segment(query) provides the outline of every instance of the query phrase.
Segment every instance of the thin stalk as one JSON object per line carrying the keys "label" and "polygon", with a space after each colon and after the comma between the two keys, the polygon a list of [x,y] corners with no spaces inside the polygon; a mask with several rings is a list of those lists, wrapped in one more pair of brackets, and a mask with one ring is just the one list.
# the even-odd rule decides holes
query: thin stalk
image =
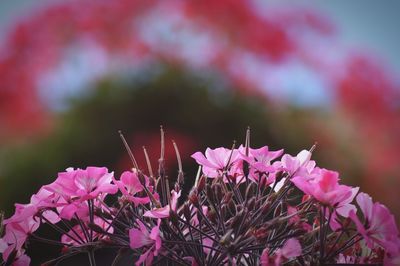
{"label": "thin stalk", "polygon": [[88,255],[90,266],[96,266],[96,261],[94,256],[94,252],[93,249],[91,249],[88,251]]}

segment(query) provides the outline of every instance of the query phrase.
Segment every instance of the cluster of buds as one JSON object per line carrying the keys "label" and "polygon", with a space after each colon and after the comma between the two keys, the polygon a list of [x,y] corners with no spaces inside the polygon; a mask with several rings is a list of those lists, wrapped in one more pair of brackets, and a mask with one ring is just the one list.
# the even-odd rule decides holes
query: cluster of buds
{"label": "cluster of buds", "polygon": [[[174,142],[178,166],[178,176],[173,178],[169,177],[164,168],[164,133],[161,128],[161,154],[158,165],[158,172],[154,172],[145,148],[144,153],[147,163],[146,172],[140,168],[127,142],[121,137],[132,161],[134,168],[123,173],[118,180],[104,167],[88,167],[84,169],[69,169],[65,172],[61,172],[53,183],[43,186],[38,193],[33,195],[29,204],[17,204],[15,214],[2,222],[5,230],[0,245],[4,265],[29,265],[31,261],[26,252],[35,241],[60,246],[61,255],[43,264],[53,265],[81,253],[87,253],[90,265],[96,265],[96,254],[106,248],[115,250],[114,266],[131,257],[130,264],[147,265],[320,265],[339,263],[354,263],[386,265],[398,265],[400,261],[400,242],[399,233],[393,216],[385,206],[373,202],[367,194],[358,192],[359,188],[339,184],[338,172],[317,167],[311,156],[315,146],[294,156],[284,154],[283,150],[270,151],[267,146],[257,149],[250,148],[250,129],[247,130],[245,144],[238,147],[207,149],[204,154],[197,152],[192,155],[199,166],[194,185],[185,200],[179,205],[184,177],[178,148]],[[60,234],[59,239],[50,239],[38,234],[37,228],[46,224]],[[110,204],[109,195],[116,200]]]}

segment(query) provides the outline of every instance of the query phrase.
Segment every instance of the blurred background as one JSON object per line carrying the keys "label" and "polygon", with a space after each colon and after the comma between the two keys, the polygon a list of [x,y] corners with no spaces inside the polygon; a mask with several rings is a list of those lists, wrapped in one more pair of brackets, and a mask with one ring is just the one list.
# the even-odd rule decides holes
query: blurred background
{"label": "blurred background", "polygon": [[252,127],[252,146],[268,145],[273,149],[285,148],[286,152],[294,154],[318,141],[315,157],[321,167],[338,170],[344,183],[358,186],[391,209],[399,222],[400,210],[398,191],[400,184],[400,97],[399,82],[400,62],[399,1],[387,1],[383,4],[375,1],[298,1],[196,0],[146,1],[137,0],[91,1],[46,1],[0,1],[0,208],[10,215],[15,202],[27,203],[31,195],[68,167],[106,166],[118,175],[131,165],[117,133],[123,131],[141,165],[145,168],[142,146],[146,146],[155,167],[159,154],[159,126],[164,125],[168,142],[167,153],[167,167],[171,176],[178,172],[171,141],[176,140],[182,154],[187,180],[192,181],[195,170],[191,154],[206,147],[231,146],[233,140],[243,143],[246,126]]}

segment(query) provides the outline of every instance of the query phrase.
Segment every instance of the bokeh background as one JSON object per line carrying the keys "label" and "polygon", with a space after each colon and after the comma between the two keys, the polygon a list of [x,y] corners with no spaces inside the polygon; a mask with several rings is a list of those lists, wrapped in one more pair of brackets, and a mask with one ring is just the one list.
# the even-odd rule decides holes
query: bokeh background
{"label": "bokeh background", "polygon": [[145,1],[137,0],[57,1],[0,1],[0,208],[10,215],[15,202],[25,203],[40,186],[50,182],[67,167],[106,166],[118,175],[131,164],[118,136],[118,129],[123,131],[141,165],[145,168],[142,146],[146,146],[154,166],[159,155],[159,125],[165,126],[167,141],[167,165],[170,175],[176,175],[176,161],[170,140],[176,140],[182,154],[187,179],[191,182],[195,171],[191,154],[206,147],[231,146],[233,139],[243,143],[246,126],[252,127],[252,146],[268,145],[273,149],[283,148],[293,154],[318,142],[315,157],[321,167],[338,170],[344,183],[358,186],[391,209],[399,222],[400,214],[399,194],[400,180],[400,91],[399,84],[400,62],[399,1],[297,1],[197,0]]}

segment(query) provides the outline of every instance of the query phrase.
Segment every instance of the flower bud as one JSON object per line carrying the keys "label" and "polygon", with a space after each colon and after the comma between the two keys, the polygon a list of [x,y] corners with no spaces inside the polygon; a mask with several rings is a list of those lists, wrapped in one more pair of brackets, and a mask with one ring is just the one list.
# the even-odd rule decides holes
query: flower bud
{"label": "flower bud", "polygon": [[255,183],[251,182],[246,189],[245,195],[245,199],[247,200],[252,196],[253,196],[255,189],[256,191],[256,187],[257,185]]}
{"label": "flower bud", "polygon": [[193,188],[189,194],[188,198],[191,203],[196,207],[198,208],[199,206],[199,201],[197,193],[197,189],[195,188]]}
{"label": "flower bud", "polygon": [[249,173],[249,163],[247,161],[243,161],[243,172],[246,178],[248,177]]}
{"label": "flower bud", "polygon": [[189,222],[191,219],[191,214],[190,207],[188,202],[185,202],[183,206],[183,213],[185,217],[185,219]]}
{"label": "flower bud", "polygon": [[282,171],[278,171],[275,176],[275,183],[277,183],[281,181],[284,176],[284,172]]}
{"label": "flower bud", "polygon": [[256,201],[255,197],[253,197],[249,199],[246,206],[249,211],[252,211],[254,209],[256,202]]}
{"label": "flower bud", "polygon": [[259,186],[262,188],[264,188],[266,186],[267,182],[267,177],[263,175],[262,177],[261,175],[260,181],[258,182],[260,182]]}
{"label": "flower bud", "polygon": [[210,185],[208,183],[205,187],[206,191],[206,195],[207,199],[211,202],[214,202],[214,194]]}
{"label": "flower bud", "polygon": [[216,212],[214,208],[211,208],[207,213],[207,217],[212,223],[216,224],[217,222],[216,215],[217,217]]}
{"label": "flower bud", "polygon": [[262,215],[265,215],[269,212],[271,204],[268,202],[267,202],[261,207],[261,211]]}
{"label": "flower bud", "polygon": [[146,186],[146,179],[144,175],[143,175],[141,171],[140,172],[139,170],[137,175],[140,182],[142,186]]}
{"label": "flower bud", "polygon": [[269,234],[269,230],[265,227],[262,227],[254,231],[253,236],[254,234],[254,238],[255,236],[257,240],[261,241],[267,238]]}
{"label": "flower bud", "polygon": [[176,191],[180,191],[181,189],[179,183],[177,183],[179,182],[175,183],[174,190]]}
{"label": "flower bud", "polygon": [[214,187],[214,191],[216,198],[217,202],[220,202],[222,200],[223,196],[222,186],[220,184],[216,184],[212,187]]}
{"label": "flower bud", "polygon": [[221,237],[220,242],[221,245],[226,247],[230,245],[232,241],[232,236],[233,230],[231,229],[229,230]]}
{"label": "flower bud", "polygon": [[179,185],[180,183],[180,185],[184,183],[184,176],[183,172],[180,171],[178,174],[177,181]]}
{"label": "flower bud", "polygon": [[282,205],[280,204],[275,208],[274,213],[273,217],[274,216],[275,217],[279,217],[281,215]]}
{"label": "flower bud", "polygon": [[236,230],[237,230],[240,225],[241,224],[243,219],[244,219],[244,210],[239,211],[235,217],[233,217],[231,227],[232,228]]}
{"label": "flower bud", "polygon": [[224,204],[225,202],[225,204],[231,201],[233,195],[234,194],[230,191],[226,193],[223,198],[222,203]]}
{"label": "flower bud", "polygon": [[206,177],[203,175],[202,175],[199,180],[198,183],[197,188],[199,192],[202,192],[204,190],[206,183]]}
{"label": "flower bud", "polygon": [[232,200],[228,202],[229,211],[233,214],[231,215],[235,215],[236,213],[236,206],[233,200]]}
{"label": "flower bud", "polygon": [[222,220],[225,220],[226,215],[228,211],[227,208],[228,210],[228,206],[226,204],[222,204],[220,214]]}

